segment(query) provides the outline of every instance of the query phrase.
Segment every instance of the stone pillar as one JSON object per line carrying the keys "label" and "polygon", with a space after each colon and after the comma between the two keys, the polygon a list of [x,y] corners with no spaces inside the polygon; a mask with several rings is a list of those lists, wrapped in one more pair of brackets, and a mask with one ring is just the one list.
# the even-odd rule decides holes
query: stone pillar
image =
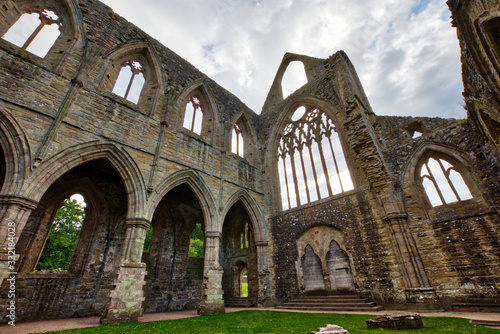
{"label": "stone pillar", "polygon": [[20,257],[16,252],[15,247],[18,241],[22,231],[32,211],[37,208],[38,203],[30,199],[19,196],[9,195],[0,195],[0,285],[9,274],[14,272],[17,267],[17,261]]}
{"label": "stone pillar", "polygon": [[423,264],[412,236],[407,227],[407,214],[405,213],[393,212],[383,217],[389,228],[391,241],[393,244],[397,259],[401,269],[403,281],[406,288],[425,287],[429,287],[431,286],[423,267]]}
{"label": "stone pillar", "polygon": [[219,252],[221,236],[221,232],[213,232],[209,231],[205,233],[204,273],[202,299],[198,307],[198,314],[203,314],[224,313],[225,311],[223,297],[222,281],[223,271],[219,259]]}
{"label": "stone pillar", "polygon": [[407,213],[394,213],[387,214],[383,219],[388,224],[390,237],[393,244],[398,263],[401,269],[402,276],[405,287],[406,307],[411,310],[420,310],[424,309],[433,310],[443,310],[439,298],[431,284],[426,273],[419,253],[412,235],[407,226]]}
{"label": "stone pillar", "polygon": [[257,255],[258,277],[259,290],[258,295],[258,302],[259,306],[267,307],[274,306],[273,302],[272,302],[270,273],[268,263],[269,256],[268,251],[268,241],[256,241]]}
{"label": "stone pillar", "polygon": [[142,253],[147,229],[150,225],[149,221],[139,218],[129,218],[127,221],[126,237],[122,251],[121,264],[114,283],[115,287],[111,292],[110,296],[110,300],[106,306],[105,314],[101,318],[101,323],[104,324],[121,322],[136,321],[143,313],[142,302],[144,301],[143,288],[145,284],[146,264],[141,262]]}

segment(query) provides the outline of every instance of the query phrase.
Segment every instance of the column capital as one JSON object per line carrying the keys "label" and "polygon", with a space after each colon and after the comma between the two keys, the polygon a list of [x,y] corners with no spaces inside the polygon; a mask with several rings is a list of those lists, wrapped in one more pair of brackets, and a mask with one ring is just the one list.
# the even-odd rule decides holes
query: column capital
{"label": "column capital", "polygon": [[127,217],[126,222],[127,227],[137,227],[146,229],[150,227],[151,226],[151,222],[148,220],[144,218],[128,218]]}
{"label": "column capital", "polygon": [[216,231],[208,231],[205,233],[205,237],[208,238],[219,238],[219,240],[222,236],[222,232]]}
{"label": "column capital", "polygon": [[38,207],[39,203],[39,202],[36,201],[29,198],[17,195],[0,195],[0,204],[11,204],[18,205],[24,207],[28,209],[34,210]]}
{"label": "column capital", "polygon": [[382,217],[383,221],[389,224],[390,223],[394,221],[402,221],[407,220],[408,216],[409,215],[405,212],[391,212]]}

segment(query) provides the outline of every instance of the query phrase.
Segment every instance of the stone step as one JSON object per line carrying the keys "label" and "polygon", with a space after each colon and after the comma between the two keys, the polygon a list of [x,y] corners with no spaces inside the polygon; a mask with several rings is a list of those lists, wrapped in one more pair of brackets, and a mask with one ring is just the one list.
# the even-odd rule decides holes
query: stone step
{"label": "stone step", "polygon": [[315,311],[333,311],[331,312],[340,311],[365,312],[377,312],[383,310],[383,307],[379,306],[371,306],[373,307],[365,306],[350,306],[346,305],[342,306],[310,306],[306,307],[300,306],[292,306],[283,305],[274,307],[277,309],[298,310]]}
{"label": "stone step", "polygon": [[319,296],[303,296],[295,298],[276,307],[280,309],[300,310],[319,311],[369,311],[376,312],[381,310],[384,308],[377,305],[373,302],[368,301],[356,295],[352,294],[352,295]]}
{"label": "stone step", "polygon": [[244,297],[234,297],[227,300],[225,300],[225,306],[228,307],[239,307],[243,308],[247,307],[251,307],[251,302],[248,298]]}
{"label": "stone step", "polygon": [[371,306],[376,306],[376,304],[372,302],[366,302],[362,301],[356,302],[307,302],[291,301],[286,303],[282,305],[291,306],[303,307],[316,306],[329,306],[336,307],[349,306],[353,307],[358,306],[368,306],[373,307]]}

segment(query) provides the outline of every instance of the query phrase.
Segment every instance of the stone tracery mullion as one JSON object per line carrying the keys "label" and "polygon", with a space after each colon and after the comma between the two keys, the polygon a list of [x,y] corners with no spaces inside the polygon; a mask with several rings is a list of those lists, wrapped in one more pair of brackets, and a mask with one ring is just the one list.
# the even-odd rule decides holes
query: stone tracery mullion
{"label": "stone tracery mullion", "polygon": [[433,184],[439,196],[441,201],[443,204],[447,203],[444,198],[443,193],[442,195],[441,190],[438,185],[428,165],[428,159],[424,164],[428,173],[428,177],[429,179]]}
{"label": "stone tracery mullion", "polygon": [[328,140],[334,163],[336,172],[337,173],[337,177],[339,180],[340,185],[341,189],[341,192],[344,192],[344,188],[343,184],[342,179],[340,176],[340,172],[338,166],[336,157],[334,152],[332,143],[331,138],[332,137],[328,136]]}
{"label": "stone tracery mullion", "polygon": [[441,161],[441,159],[437,159],[437,160],[442,171],[450,187],[457,199],[458,200],[460,200],[460,197],[449,177],[449,172],[451,168],[447,170],[444,167]]}

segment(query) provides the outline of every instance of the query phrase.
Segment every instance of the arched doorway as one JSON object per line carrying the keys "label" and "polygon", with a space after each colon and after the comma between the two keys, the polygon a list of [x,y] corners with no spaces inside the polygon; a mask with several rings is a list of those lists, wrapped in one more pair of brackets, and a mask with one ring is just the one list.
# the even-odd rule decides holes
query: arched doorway
{"label": "arched doorway", "polygon": [[304,291],[305,295],[326,295],[326,291],[325,287],[322,267],[320,258],[314,251],[310,245],[307,245],[305,248],[304,254],[301,259],[301,266],[303,275]]}
{"label": "arched doorway", "polygon": [[327,262],[331,289],[332,293],[339,293],[354,292],[355,290],[354,282],[348,256],[346,252],[340,248],[339,244],[335,241],[333,239],[330,244],[329,251],[326,256],[326,260]]}
{"label": "arched doorway", "polygon": [[[237,298],[247,298],[240,306],[252,306],[257,303],[258,293],[257,262],[256,248],[255,244],[249,215],[242,203],[238,200],[229,210],[224,221],[222,232],[222,240],[220,260],[224,271],[223,280],[224,299],[227,307]],[[245,279],[243,274],[246,270],[246,281],[248,294],[245,297],[242,292]]]}
{"label": "arched doorway", "polygon": [[[16,249],[22,250],[18,263],[17,296],[15,305],[24,311],[19,315],[19,319],[76,317],[102,315],[109,297],[109,293],[113,288],[116,272],[119,266],[122,247],[125,240],[125,220],[128,207],[127,192],[120,176],[108,160],[101,158],[82,164],[70,170],[57,179],[45,192],[41,198],[37,209],[32,212],[20,236]],[[75,194],[81,194],[86,204],[81,222],[81,229],[77,237],[73,254],[65,254],[71,258],[66,267],[57,268],[37,266],[44,248],[48,247],[47,241],[56,216],[59,209],[64,206],[64,201]]]}
{"label": "arched doorway", "polygon": [[205,230],[205,222],[203,216],[203,212],[196,196],[187,184],[181,184],[168,192],[159,203],[153,215],[151,237],[148,250],[143,254],[143,260],[147,265],[146,285],[144,289],[145,299],[144,306],[145,312],[163,312],[171,310],[190,309],[195,309],[200,301],[203,287],[203,250],[197,249],[204,244],[197,241],[203,240],[203,234]]}

